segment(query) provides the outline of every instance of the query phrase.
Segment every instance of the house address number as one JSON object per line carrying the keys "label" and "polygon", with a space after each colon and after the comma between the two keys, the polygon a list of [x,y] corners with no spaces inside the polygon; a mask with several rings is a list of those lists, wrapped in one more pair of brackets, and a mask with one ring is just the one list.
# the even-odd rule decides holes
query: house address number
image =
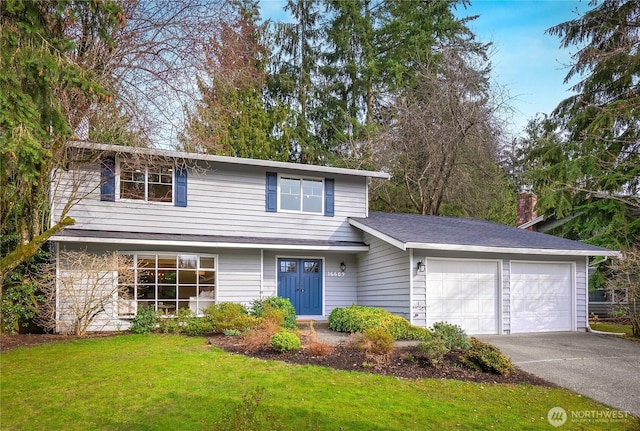
{"label": "house address number", "polygon": [[345,272],[333,271],[328,271],[327,273],[327,277],[345,277]]}

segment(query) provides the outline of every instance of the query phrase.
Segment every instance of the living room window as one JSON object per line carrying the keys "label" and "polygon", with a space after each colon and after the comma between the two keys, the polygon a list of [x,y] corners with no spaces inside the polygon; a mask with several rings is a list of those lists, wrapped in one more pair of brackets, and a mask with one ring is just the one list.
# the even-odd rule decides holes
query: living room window
{"label": "living room window", "polygon": [[178,309],[188,308],[197,315],[201,315],[205,309],[216,301],[217,285],[217,257],[212,255],[172,254],[159,254],[137,253],[133,255],[135,276],[135,281],[133,285],[122,286],[118,306],[118,316],[123,317],[134,317],[140,307],[152,307],[163,315],[169,316],[174,315]]}
{"label": "living room window", "polygon": [[127,199],[140,200],[154,202],[173,202],[173,167],[169,165],[147,166],[130,163],[124,161],[120,163],[119,188],[119,195],[120,199]]}
{"label": "living room window", "polygon": [[319,179],[288,177],[280,177],[279,187],[280,191],[280,209],[286,211],[292,211],[312,213],[323,213],[324,192],[324,187],[323,180]]}

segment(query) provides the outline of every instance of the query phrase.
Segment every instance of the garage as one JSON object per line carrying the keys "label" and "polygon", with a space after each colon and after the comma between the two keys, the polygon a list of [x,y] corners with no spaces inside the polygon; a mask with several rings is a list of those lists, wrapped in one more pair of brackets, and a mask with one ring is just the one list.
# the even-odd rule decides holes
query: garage
{"label": "garage", "polygon": [[572,263],[554,262],[511,262],[510,297],[510,323],[511,333],[537,332],[548,331],[568,331],[573,330],[573,267]]}
{"label": "garage", "polygon": [[498,334],[498,285],[499,263],[495,261],[489,261],[458,259],[427,259],[426,290],[426,312],[427,326],[431,327],[436,322],[444,321],[459,325],[469,334]]}

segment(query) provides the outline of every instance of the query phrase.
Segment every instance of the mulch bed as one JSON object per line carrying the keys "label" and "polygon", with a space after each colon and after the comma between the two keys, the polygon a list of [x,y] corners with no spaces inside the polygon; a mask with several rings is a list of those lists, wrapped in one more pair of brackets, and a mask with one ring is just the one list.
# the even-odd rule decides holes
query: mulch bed
{"label": "mulch bed", "polygon": [[[552,387],[553,384],[517,368],[507,376],[503,376],[471,369],[460,362],[460,355],[456,353],[449,353],[441,364],[433,366],[412,346],[397,347],[387,360],[382,363],[369,357],[350,343],[344,343],[334,346],[330,354],[322,356],[312,356],[303,349],[296,352],[278,353],[270,349],[248,350],[241,337],[229,337],[222,335],[213,335],[208,338],[208,343],[230,353],[239,354],[266,360],[276,360],[296,364],[305,364],[329,367],[342,370],[365,372],[383,375],[389,375],[404,379],[421,379],[425,378],[452,379],[484,383],[527,384]],[[6,351],[17,347],[32,346],[52,342],[71,340],[81,338],[75,336],[52,334],[21,334],[12,336],[0,335],[0,351]],[[127,332],[110,333],[91,333],[82,338],[94,338],[116,336]]]}
{"label": "mulch bed", "polygon": [[397,347],[385,363],[376,365],[374,361],[353,345],[346,343],[335,346],[329,355],[321,356],[313,356],[307,353],[304,348],[298,352],[278,353],[271,349],[251,350],[247,349],[241,337],[227,337],[223,335],[216,335],[208,338],[210,344],[228,352],[244,355],[266,360],[276,360],[295,364],[324,366],[342,370],[365,372],[383,375],[389,375],[404,379],[421,379],[425,378],[448,379],[485,383],[526,384],[551,387],[555,386],[545,380],[516,368],[513,372],[506,376],[483,372],[469,368],[462,363],[458,353],[451,353],[446,356],[444,361],[433,367],[426,358],[418,352],[415,346],[409,346]]}

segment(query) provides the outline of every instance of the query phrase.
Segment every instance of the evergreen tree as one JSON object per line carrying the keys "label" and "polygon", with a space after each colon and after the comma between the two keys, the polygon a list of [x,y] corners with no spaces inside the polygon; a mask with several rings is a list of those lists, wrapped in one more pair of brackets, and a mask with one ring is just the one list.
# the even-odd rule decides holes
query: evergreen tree
{"label": "evergreen tree", "polygon": [[229,156],[281,160],[289,160],[289,149],[282,139],[275,138],[277,129],[283,120],[286,111],[277,106],[267,109],[264,99],[266,80],[265,68],[268,57],[268,52],[262,41],[264,29],[256,23],[260,20],[257,1],[249,0],[234,3],[235,19],[223,24],[218,39],[211,41],[208,59],[209,68],[207,72],[207,78],[199,80],[199,86],[202,97],[201,102],[188,117],[186,132],[182,143],[185,149]]}
{"label": "evergreen tree", "polygon": [[544,214],[558,218],[570,216],[560,233],[566,236],[610,247],[626,247],[640,243],[640,220],[637,216],[640,206],[640,52],[638,48],[640,41],[640,5],[637,1],[607,0],[596,6],[581,17],[550,28],[549,33],[560,37],[564,48],[575,45],[581,47],[573,57],[573,64],[564,82],[578,76],[581,80],[572,88],[577,94],[561,102],[552,115],[545,123],[528,156],[528,162],[532,167],[529,176],[538,195],[538,208]]}
{"label": "evergreen tree", "polygon": [[0,3],[0,113],[0,215],[1,233],[3,241],[0,257],[0,287],[8,273],[37,253],[40,247],[53,235],[74,221],[66,216],[58,220],[48,221],[48,202],[51,171],[65,159],[62,155],[65,143],[72,133],[68,120],[64,114],[60,101],[78,90],[93,97],[94,102],[110,98],[94,80],[91,71],[70,60],[70,54],[76,47],[71,37],[77,30],[76,26],[86,26],[90,33],[108,45],[114,28],[124,23],[124,17],[118,5],[112,1],[81,2],[62,0],[56,2],[38,1],[5,0]]}

